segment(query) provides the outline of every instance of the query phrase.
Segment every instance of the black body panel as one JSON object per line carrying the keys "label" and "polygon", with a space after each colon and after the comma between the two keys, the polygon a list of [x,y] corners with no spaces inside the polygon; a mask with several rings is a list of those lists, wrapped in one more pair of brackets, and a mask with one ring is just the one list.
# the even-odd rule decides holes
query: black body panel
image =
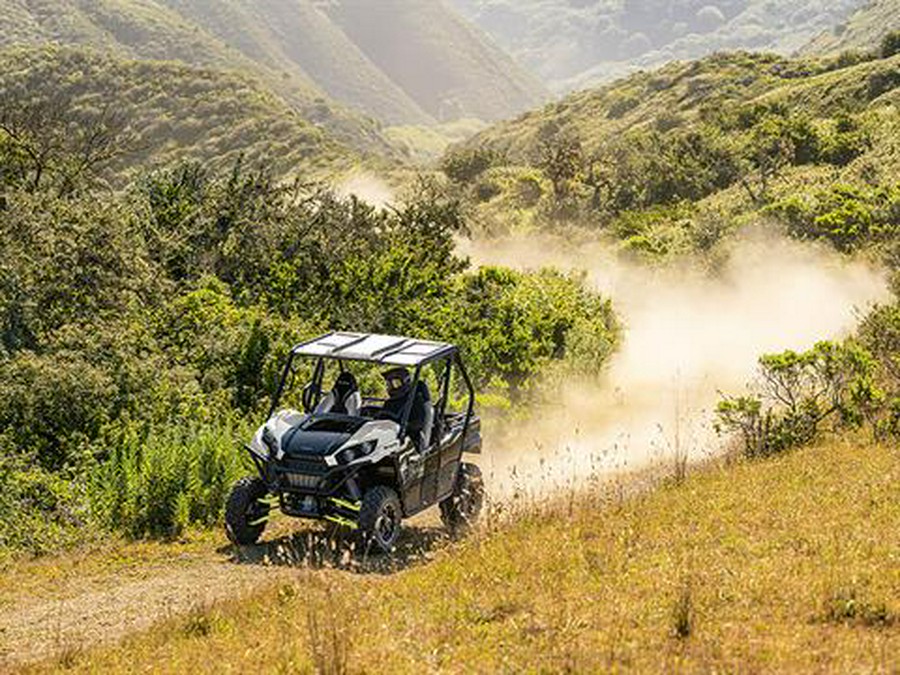
{"label": "black body panel", "polygon": [[445,432],[440,442],[434,444],[426,453],[410,458],[407,473],[411,476],[401,488],[401,494],[406,515],[411,516],[445,499],[453,492],[464,452],[477,453],[481,451],[480,421],[477,417],[468,420],[468,426],[465,414],[450,414],[445,417],[443,426]]}
{"label": "black body panel", "polygon": [[289,430],[284,436],[281,443],[282,449],[286,456],[292,457],[315,456],[325,456],[331,454],[344,444],[355,433],[367,422],[363,419],[339,415],[316,415],[308,419],[301,424]]}

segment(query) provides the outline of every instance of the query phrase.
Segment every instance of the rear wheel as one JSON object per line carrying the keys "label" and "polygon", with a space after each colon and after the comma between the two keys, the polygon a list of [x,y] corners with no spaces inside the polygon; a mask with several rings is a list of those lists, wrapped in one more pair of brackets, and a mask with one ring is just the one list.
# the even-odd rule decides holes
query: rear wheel
{"label": "rear wheel", "polygon": [[482,474],[478,466],[464,462],[460,467],[453,494],[440,503],[440,510],[442,522],[454,534],[462,532],[472,526],[478,519],[483,508],[484,500],[484,487]]}
{"label": "rear wheel", "polygon": [[393,550],[400,533],[402,518],[402,508],[399,498],[394,490],[386,486],[376,486],[366,491],[363,496],[358,522],[361,543],[365,552],[373,551],[381,553],[389,553]]}
{"label": "rear wheel", "polygon": [[225,514],[226,532],[229,540],[236,544],[245,545],[256,543],[264,530],[271,506],[260,501],[267,496],[268,490],[264,481],[258,477],[246,477],[237,481],[233,487],[226,504]]}

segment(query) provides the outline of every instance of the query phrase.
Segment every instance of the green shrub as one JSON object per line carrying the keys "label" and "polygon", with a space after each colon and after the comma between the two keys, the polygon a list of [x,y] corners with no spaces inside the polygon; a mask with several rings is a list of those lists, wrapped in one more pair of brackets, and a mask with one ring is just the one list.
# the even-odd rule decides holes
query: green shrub
{"label": "green shrub", "polygon": [[873,57],[867,53],[856,50],[843,50],[838,56],[835,62],[836,67],[840,69],[854,66],[869,60]]}
{"label": "green shrub", "polygon": [[493,267],[486,267],[467,275],[461,280],[457,294],[457,302],[447,314],[448,326],[447,334],[453,336],[464,348],[468,365],[480,389],[499,384],[514,397],[524,394],[552,361],[564,362],[571,368],[584,372],[597,372],[605,365],[617,342],[618,327],[609,301],[587,289],[582,277],[564,275],[553,270],[525,273]]}
{"label": "green shrub", "polygon": [[442,158],[440,168],[449,179],[462,185],[471,184],[487,170],[500,162],[500,157],[491,148],[476,147],[470,148],[452,149]]}
{"label": "green shrub", "polygon": [[845,166],[871,148],[871,136],[867,129],[855,118],[848,116],[839,116],[835,121],[834,132],[828,135],[823,139],[821,157],[826,162],[838,166]]}
{"label": "green shrub", "polygon": [[888,58],[897,54],[900,54],[900,31],[891,31],[882,38],[879,53],[882,58]]}
{"label": "green shrub", "polygon": [[525,175],[516,178],[516,199],[519,206],[523,208],[533,208],[539,203],[544,193],[539,175]]}
{"label": "green shrub", "polygon": [[869,242],[891,239],[900,225],[900,189],[893,187],[872,188],[867,186],[837,184],[827,189],[808,195],[793,196],[772,204],[766,211],[786,223],[791,236],[801,239],[827,239],[840,251],[852,251]]}
{"label": "green shrub", "polygon": [[895,67],[870,73],[868,80],[868,89],[867,94],[870,101],[900,86],[900,71]]}
{"label": "green shrub", "polygon": [[474,193],[476,201],[481,202],[487,202],[503,193],[502,187],[494,180],[480,180],[475,188]]}
{"label": "green shrub", "polygon": [[900,305],[894,303],[874,307],[863,319],[858,329],[858,338],[863,346],[874,355],[885,379],[889,381],[891,389],[900,392]]}
{"label": "green shrub", "polygon": [[33,555],[48,553],[89,538],[95,533],[81,488],[81,482],[68,473],[48,471],[8,456],[0,458],[0,561],[5,553],[23,551]]}
{"label": "green shrub", "polygon": [[80,462],[80,452],[110,418],[114,411],[116,396],[115,383],[108,373],[86,361],[82,354],[67,352],[41,356],[28,352],[21,352],[11,359],[0,361],[0,426],[17,454],[31,458],[38,465],[51,471]]}
{"label": "green shrub", "polygon": [[738,157],[719,131],[711,126],[698,129],[677,129],[664,134],[657,132],[634,132],[605,144],[592,155],[583,182],[593,190],[592,207],[612,214],[687,200],[698,200],[732,184],[741,175]]}
{"label": "green shrub", "polygon": [[609,106],[607,116],[611,119],[618,119],[622,117],[630,111],[637,107],[640,103],[640,98],[636,95],[619,95],[612,100]]}
{"label": "green shrub", "polygon": [[105,527],[122,531],[133,537],[154,536],[174,537],[191,525],[210,526],[220,521],[226,497],[233,482],[249,472],[248,461],[239,446],[250,430],[241,426],[189,424],[183,427],[146,428],[136,424],[125,424],[108,433],[103,442],[106,455],[90,473],[88,479],[88,494],[94,516]]}
{"label": "green shrub", "polygon": [[876,361],[866,349],[852,341],[844,344],[821,342],[808,351],[800,353],[792,351],[761,356],[759,363],[759,376],[754,392],[747,396],[722,398],[717,407],[717,431],[739,435],[744,455],[750,458],[763,457],[813,442],[829,422],[833,428],[845,426],[859,426],[872,419],[883,402],[884,396],[875,381]]}

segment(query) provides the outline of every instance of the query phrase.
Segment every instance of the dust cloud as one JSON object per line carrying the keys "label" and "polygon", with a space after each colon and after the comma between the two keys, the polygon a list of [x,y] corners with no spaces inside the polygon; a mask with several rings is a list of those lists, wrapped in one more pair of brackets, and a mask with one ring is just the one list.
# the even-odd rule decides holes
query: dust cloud
{"label": "dust cloud", "polygon": [[373,174],[363,171],[355,171],[333,185],[336,193],[340,196],[345,197],[353,196],[375,208],[382,209],[392,204],[395,198],[394,192],[386,182]]}
{"label": "dust cloud", "polygon": [[565,383],[556,401],[543,406],[527,421],[516,421],[513,415],[486,424],[486,453],[481,464],[494,498],[537,497],[655,463],[675,465],[676,456],[695,461],[720,451],[722,443],[713,430],[713,410],[721,391],[739,392],[753,379],[759,354],[787,349],[805,350],[818,340],[843,337],[854,328],[861,310],[888,297],[886,275],[864,262],[846,260],[830,250],[757,233],[743,237],[733,244],[714,275],[687,268],[659,270],[624,262],[605,245],[595,242],[571,242],[559,237],[543,236],[474,243],[462,242],[459,249],[477,264],[500,264],[522,268],[552,266],[568,270],[583,270],[592,286],[611,298],[624,326],[623,344],[600,380]]}

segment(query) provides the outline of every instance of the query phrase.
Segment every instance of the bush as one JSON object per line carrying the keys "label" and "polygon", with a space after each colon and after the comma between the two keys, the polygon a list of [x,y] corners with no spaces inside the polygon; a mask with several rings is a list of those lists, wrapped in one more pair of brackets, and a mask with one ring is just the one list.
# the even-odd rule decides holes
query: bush
{"label": "bush", "polygon": [[793,196],[775,203],[767,208],[767,213],[774,215],[787,224],[789,233],[799,239],[827,239],[839,250],[848,252],[859,248],[867,243],[891,239],[900,225],[900,189],[893,187],[874,188],[863,186],[837,184],[828,189],[807,196]]}
{"label": "bush", "polygon": [[81,354],[64,352],[44,356],[23,352],[8,360],[0,362],[0,427],[19,455],[26,456],[45,469],[56,470],[79,463],[83,459],[79,453],[113,415],[116,396],[115,383],[107,372],[88,363]]}
{"label": "bush", "polygon": [[736,398],[726,397],[717,405],[717,431],[737,434],[741,441],[744,455],[749,458],[764,457],[806,444],[816,439],[828,421],[834,426],[858,426],[871,419],[883,400],[883,394],[874,383],[875,361],[867,350],[852,341],[844,344],[821,342],[809,351],[801,353],[790,351],[760,357],[759,378],[753,394]]}
{"label": "bush", "polygon": [[489,148],[479,147],[452,150],[443,157],[440,167],[446,176],[456,183],[465,185],[472,183],[487,170],[499,162],[499,158],[496,152]]}
{"label": "bush", "polygon": [[639,97],[635,95],[618,95],[610,103],[607,115],[609,119],[619,119],[629,112],[637,107],[640,103]]}
{"label": "bush", "polygon": [[884,36],[880,44],[880,48],[879,53],[882,58],[888,58],[897,54],[900,54],[900,31],[892,31]]}
{"label": "bush", "polygon": [[174,537],[191,525],[208,526],[220,522],[226,497],[233,482],[250,471],[249,463],[240,447],[240,440],[247,436],[249,429],[228,425],[216,426],[189,424],[183,427],[144,428],[135,424],[125,424],[108,433],[103,442],[106,455],[88,475],[88,494],[93,514],[103,526],[124,532],[133,537],[153,536]]}
{"label": "bush", "polygon": [[495,385],[509,391],[514,398],[525,393],[551,362],[566,360],[567,366],[583,372],[596,372],[604,366],[617,341],[618,329],[610,303],[585,287],[583,277],[567,276],[551,270],[530,273],[487,267],[466,275],[461,281],[457,295],[457,303],[447,315],[448,331],[464,348],[468,365],[479,388]]}
{"label": "bush", "polygon": [[13,551],[23,551],[33,555],[48,553],[86,539],[93,534],[91,519],[81,489],[81,483],[70,474],[45,470],[8,457],[0,457],[0,561],[4,554]]}
{"label": "bush", "polygon": [[732,184],[741,175],[738,158],[721,133],[712,126],[698,129],[678,129],[664,134],[657,132],[636,132],[610,142],[594,153],[584,183],[594,190],[593,207],[613,214],[686,200],[698,200]]}
{"label": "bush", "polygon": [[869,75],[867,95],[870,101],[900,86],[900,70],[894,68],[874,72]]}
{"label": "bush", "polygon": [[840,116],[835,121],[834,132],[828,135],[823,139],[821,157],[825,162],[838,166],[845,166],[871,148],[871,137],[867,129],[855,118],[848,116]]}
{"label": "bush", "polygon": [[863,52],[856,50],[845,50],[840,53],[837,58],[835,64],[838,69],[841,69],[854,66],[869,60],[873,57],[865,52]]}

